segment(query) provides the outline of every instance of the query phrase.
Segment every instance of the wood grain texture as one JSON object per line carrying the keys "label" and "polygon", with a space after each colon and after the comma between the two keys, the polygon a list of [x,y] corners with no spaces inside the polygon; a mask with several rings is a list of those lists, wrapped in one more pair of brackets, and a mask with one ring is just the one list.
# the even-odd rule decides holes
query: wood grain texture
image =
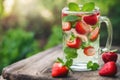
{"label": "wood grain texture", "polygon": [[62,57],[63,55],[62,49],[61,45],[58,46],[53,48],[37,54],[29,58],[22,60],[7,67],[3,69],[2,75],[5,79],[10,80],[120,80],[120,53],[119,55],[117,63],[118,68],[118,72],[115,77],[102,77],[98,75],[98,71],[90,71],[78,72],[70,73],[68,77],[62,78],[52,78],[51,75],[51,69],[52,65],[57,58],[58,57]]}
{"label": "wood grain texture", "polygon": [[1,77],[0,75],[0,80],[5,80],[7,79],[3,79],[2,75]]}

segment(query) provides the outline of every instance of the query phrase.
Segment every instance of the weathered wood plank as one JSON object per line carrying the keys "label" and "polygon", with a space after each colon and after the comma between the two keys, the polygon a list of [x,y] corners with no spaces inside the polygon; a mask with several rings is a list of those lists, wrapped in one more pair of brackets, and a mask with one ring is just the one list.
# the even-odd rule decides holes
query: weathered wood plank
{"label": "weathered wood plank", "polygon": [[98,71],[94,71],[82,72],[78,72],[70,73],[70,75],[68,77],[64,78],[52,78],[51,75],[51,67],[54,62],[55,61],[57,57],[62,57],[63,55],[62,49],[61,45],[59,46],[58,46],[54,48],[48,50],[37,54],[29,58],[22,60],[7,67],[3,69],[3,71],[2,75],[5,79],[10,80],[89,80],[87,79],[92,80],[120,80],[120,53],[119,55],[117,63],[118,68],[118,72],[116,76],[114,77],[102,77],[98,75]]}
{"label": "weathered wood plank", "polygon": [[7,79],[3,79],[2,75],[1,77],[0,75],[0,80],[5,80]]}

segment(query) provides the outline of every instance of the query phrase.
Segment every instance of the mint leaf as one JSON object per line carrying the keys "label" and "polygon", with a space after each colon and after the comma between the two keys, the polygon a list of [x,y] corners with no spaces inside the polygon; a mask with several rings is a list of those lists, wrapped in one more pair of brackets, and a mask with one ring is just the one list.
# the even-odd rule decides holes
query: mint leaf
{"label": "mint leaf", "polygon": [[72,58],[76,58],[78,54],[77,55],[77,50],[72,48],[66,47],[64,50],[64,51],[66,55],[67,60],[68,59]]}
{"label": "mint leaf", "polygon": [[80,20],[80,17],[73,15],[70,15],[63,17],[63,21],[66,22],[70,21],[71,22],[75,21]]}
{"label": "mint leaf", "polygon": [[92,61],[89,61],[87,64],[87,69],[90,69],[93,65]]}
{"label": "mint leaf", "polygon": [[93,70],[97,70],[99,67],[100,66],[96,63],[93,63],[92,71]]}
{"label": "mint leaf", "polygon": [[[76,22],[71,22],[72,28],[75,28],[76,24]],[[79,19],[80,19],[80,18],[79,17]]]}
{"label": "mint leaf", "polygon": [[90,3],[85,3],[82,8],[82,11],[90,11],[94,10],[95,6],[96,5],[92,2],[88,2]]}
{"label": "mint leaf", "polygon": [[72,66],[73,62],[73,59],[68,59],[65,64],[65,65],[69,67]]}
{"label": "mint leaf", "polygon": [[72,2],[68,4],[69,10],[70,11],[80,11],[80,9],[79,5],[73,2]]}
{"label": "mint leaf", "polygon": [[96,63],[91,62],[93,61],[89,61],[87,64],[87,69],[89,69],[93,70],[93,71],[98,69],[99,67],[100,66]]}
{"label": "mint leaf", "polygon": [[90,42],[82,42],[81,48],[84,49],[86,47],[90,46]]}

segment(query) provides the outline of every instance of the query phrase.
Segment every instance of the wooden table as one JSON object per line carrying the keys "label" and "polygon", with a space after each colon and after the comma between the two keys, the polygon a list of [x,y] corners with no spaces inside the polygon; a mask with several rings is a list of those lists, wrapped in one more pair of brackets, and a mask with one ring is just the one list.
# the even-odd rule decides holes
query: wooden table
{"label": "wooden table", "polygon": [[3,71],[2,75],[5,79],[10,80],[120,80],[120,53],[119,55],[117,63],[118,68],[118,72],[115,77],[103,77],[98,75],[98,71],[93,71],[83,72],[79,72],[69,73],[71,74],[67,77],[63,78],[52,78],[51,75],[51,69],[52,65],[57,58],[58,57],[62,57],[62,53],[63,54],[61,45],[58,46],[53,48],[45,51],[43,52],[41,52],[31,57],[20,61],[9,66],[4,68]]}

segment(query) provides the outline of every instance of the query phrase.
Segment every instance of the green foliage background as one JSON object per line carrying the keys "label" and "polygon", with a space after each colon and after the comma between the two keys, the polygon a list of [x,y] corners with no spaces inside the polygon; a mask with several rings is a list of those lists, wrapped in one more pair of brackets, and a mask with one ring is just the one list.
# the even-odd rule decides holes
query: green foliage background
{"label": "green foliage background", "polygon": [[25,32],[24,30],[20,29],[11,29],[7,31],[3,37],[1,41],[0,48],[0,65],[1,63],[0,68],[0,70],[4,67],[19,60],[27,57],[38,52],[39,51],[38,46],[34,39],[34,33],[30,32]]}
{"label": "green foliage background", "polygon": [[[23,6],[26,6],[21,3],[20,4],[20,0],[14,0],[14,4],[12,10],[12,12],[8,14],[5,13],[4,2],[6,0],[0,0],[0,72],[2,71],[3,67],[4,67],[22,59],[26,58],[33,55],[39,52],[55,46],[62,43],[62,39],[61,22],[61,12],[62,8],[66,6],[68,3],[72,1],[77,2],[80,4],[83,4],[87,2],[95,2],[96,5],[100,8],[101,14],[102,15],[109,17],[111,21],[112,22],[114,35],[113,36],[113,45],[118,46],[120,46],[120,36],[119,38],[120,32],[120,24],[119,26],[120,20],[119,16],[120,12],[119,6],[120,4],[120,0],[32,0],[34,1],[30,3],[29,0],[26,3],[30,4],[25,7]],[[102,24],[101,31],[101,45],[104,45],[106,41],[105,40],[107,36],[105,24]],[[49,12],[44,12],[45,9],[46,10]],[[40,14],[43,12],[44,15]],[[51,16],[49,16],[47,15],[51,14]],[[48,16],[47,18],[44,17]]]}

